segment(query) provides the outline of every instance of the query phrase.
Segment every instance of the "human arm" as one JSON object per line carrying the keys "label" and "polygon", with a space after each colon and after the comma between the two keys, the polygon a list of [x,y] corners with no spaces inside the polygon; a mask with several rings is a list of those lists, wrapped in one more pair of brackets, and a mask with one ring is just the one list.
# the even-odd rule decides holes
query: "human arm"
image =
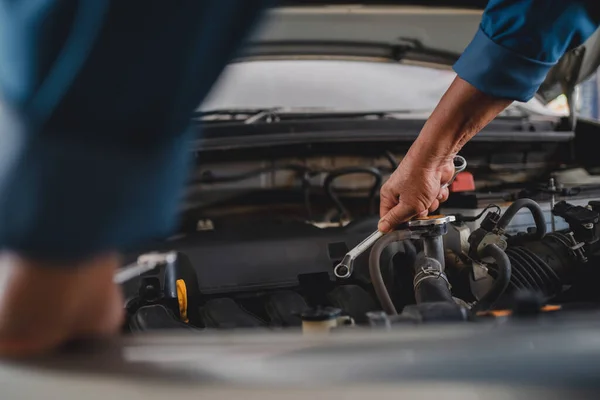
{"label": "human arm", "polygon": [[600,15],[600,3],[593,1],[570,1],[566,0],[536,1],[491,0],[485,10],[480,27],[474,38],[454,67],[458,75],[424,126],[419,136],[396,171],[382,187],[380,212],[381,220],[379,230],[386,231],[415,216],[438,208],[439,203],[447,199],[448,191],[439,188],[452,177],[452,158],[467,142],[514,100],[526,101],[532,98],[550,69],[566,51],[580,44],[595,31]]}
{"label": "human arm", "polygon": [[440,203],[448,198],[448,189],[441,189],[442,185],[450,180],[454,172],[453,158],[464,144],[476,134],[512,101],[487,95],[460,78],[456,78],[442,98],[397,169],[381,189],[380,212],[382,219],[379,225],[380,231],[387,232],[397,225],[415,216],[425,214],[438,208]]}

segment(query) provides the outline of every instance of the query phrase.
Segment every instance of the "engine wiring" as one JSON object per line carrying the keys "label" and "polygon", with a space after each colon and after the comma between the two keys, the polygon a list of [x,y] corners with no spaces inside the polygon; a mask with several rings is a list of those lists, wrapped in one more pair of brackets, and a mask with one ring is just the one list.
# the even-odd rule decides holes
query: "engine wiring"
{"label": "engine wiring", "polygon": [[294,172],[299,175],[301,174],[301,182],[305,207],[308,221],[313,221],[313,216],[312,207],[310,201],[310,178],[323,171],[314,170],[302,165],[292,164],[286,164],[282,165],[279,165],[260,168],[239,174],[224,176],[216,176],[209,172],[205,172],[202,176],[191,181],[192,184],[207,184],[230,183],[237,182],[249,179],[269,173],[274,173],[280,171],[289,171]]}
{"label": "engine wiring", "polygon": [[[264,174],[273,173],[280,171],[288,171],[295,172],[300,178],[304,204],[308,221],[313,221],[314,217],[311,201],[311,189],[310,178],[322,173],[327,174],[322,186],[327,195],[334,204],[340,218],[349,217],[349,212],[335,192],[332,184],[338,177],[354,174],[367,174],[374,177],[375,181],[368,193],[369,213],[376,214],[376,198],[383,181],[383,177],[381,169],[376,167],[367,167],[355,166],[345,167],[329,171],[310,168],[306,166],[297,164],[284,164],[258,168],[253,170],[237,174],[227,175],[215,175],[210,171],[206,171],[199,177],[191,179],[190,184],[213,184],[232,183],[250,179]],[[398,163],[394,155],[387,150],[383,155],[389,162],[393,170],[397,169]]]}
{"label": "engine wiring", "polygon": [[483,217],[485,213],[494,208],[496,212],[500,214],[501,212],[501,207],[495,204],[489,204],[478,214],[475,216],[466,216],[462,214],[455,214],[456,222],[474,222],[478,220]]}

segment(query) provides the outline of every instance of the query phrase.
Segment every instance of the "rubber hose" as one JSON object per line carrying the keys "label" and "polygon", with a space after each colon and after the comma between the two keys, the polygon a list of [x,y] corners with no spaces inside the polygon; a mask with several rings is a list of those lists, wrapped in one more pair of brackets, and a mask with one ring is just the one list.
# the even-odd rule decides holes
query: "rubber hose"
{"label": "rubber hose", "polygon": [[510,260],[505,252],[501,248],[494,244],[490,244],[483,248],[482,255],[485,257],[490,257],[494,259],[498,270],[498,275],[489,291],[472,307],[471,312],[474,312],[486,310],[492,307],[497,300],[504,294],[510,283],[512,270]]}
{"label": "rubber hose", "polygon": [[405,231],[394,231],[387,234],[377,241],[372,248],[369,257],[369,267],[370,277],[377,297],[384,311],[389,315],[398,315],[397,311],[391,299],[382,276],[380,262],[382,253],[389,244],[396,242],[405,241],[411,237],[411,232]]}
{"label": "rubber hose", "polygon": [[443,270],[442,264],[437,259],[425,256],[422,252],[421,255],[416,261],[413,268],[415,275],[413,281],[416,304],[438,302],[448,302],[455,303],[450,290],[449,284]]}
{"label": "rubber hose", "polygon": [[420,283],[419,286],[415,288],[415,299],[417,304],[441,302],[449,302],[455,304],[455,302],[450,290],[446,281],[440,277],[437,279],[427,279]]}
{"label": "rubber hose", "polygon": [[323,185],[328,196],[335,205],[341,216],[348,216],[348,212],[334,191],[332,184],[334,180],[342,176],[353,174],[368,174],[374,177],[375,181],[369,193],[369,204],[370,212],[374,211],[373,205],[378,191],[382,183],[383,179],[381,172],[377,168],[367,167],[345,167],[330,172],[325,179]]}
{"label": "rubber hose", "polygon": [[415,264],[417,257],[417,250],[413,242],[407,240],[407,241],[404,242],[405,253],[409,260],[411,260],[411,264]]}
{"label": "rubber hose", "polygon": [[499,229],[505,230],[515,216],[521,209],[525,208],[529,209],[534,219],[536,228],[536,233],[531,235],[533,239],[540,239],[544,237],[546,233],[546,222],[543,211],[538,203],[530,199],[518,199],[510,205],[506,211],[499,220],[496,227]]}
{"label": "rubber hose", "polygon": [[394,171],[398,168],[399,164],[394,155],[389,151],[385,151],[384,153],[384,157],[388,160],[391,166]]}

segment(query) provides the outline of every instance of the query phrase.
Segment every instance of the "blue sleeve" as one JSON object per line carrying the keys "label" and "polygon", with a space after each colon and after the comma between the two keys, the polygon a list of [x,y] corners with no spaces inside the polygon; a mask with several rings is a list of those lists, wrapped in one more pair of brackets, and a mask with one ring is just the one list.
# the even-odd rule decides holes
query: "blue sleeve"
{"label": "blue sleeve", "polygon": [[490,0],[482,17],[481,25],[474,38],[454,66],[457,75],[483,92],[493,96],[520,101],[527,101],[533,97],[549,71],[567,51],[583,43],[597,28],[600,21],[600,1],[596,0]]}
{"label": "blue sleeve", "polygon": [[194,133],[188,128],[190,113],[197,107],[256,20],[266,0],[47,0],[25,1],[0,0],[0,136],[0,247],[34,258],[59,262],[78,260],[104,251],[127,248],[149,239],[168,234],[174,225],[188,171],[190,141]]}

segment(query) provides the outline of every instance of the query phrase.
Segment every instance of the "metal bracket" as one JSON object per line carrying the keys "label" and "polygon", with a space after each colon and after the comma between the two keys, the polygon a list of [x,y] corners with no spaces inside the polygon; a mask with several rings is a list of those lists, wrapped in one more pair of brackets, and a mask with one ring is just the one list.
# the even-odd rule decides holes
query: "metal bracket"
{"label": "metal bracket", "polygon": [[135,263],[130,264],[118,270],[115,274],[113,280],[117,284],[121,284],[152,270],[158,267],[158,266],[170,264],[175,262],[177,258],[177,252],[169,252],[167,253],[149,253],[140,255]]}
{"label": "metal bracket", "polygon": [[473,279],[474,281],[478,281],[484,279],[485,279],[489,276],[488,273],[488,269],[483,263],[475,262],[477,261],[472,261],[473,273]]}
{"label": "metal bracket", "polygon": [[447,224],[456,220],[455,216],[451,215],[446,216],[440,215],[435,215],[419,218],[414,219],[408,222],[408,228],[415,228],[428,227],[440,225]]}

